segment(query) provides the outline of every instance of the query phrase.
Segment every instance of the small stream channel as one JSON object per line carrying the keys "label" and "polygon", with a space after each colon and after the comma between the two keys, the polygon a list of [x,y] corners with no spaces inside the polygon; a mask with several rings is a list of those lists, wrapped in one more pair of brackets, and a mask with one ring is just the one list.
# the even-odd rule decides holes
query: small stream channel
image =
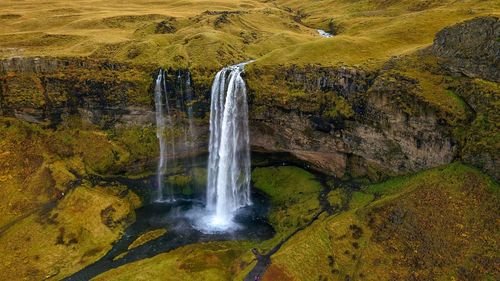
{"label": "small stream channel", "polygon": [[[253,205],[239,209],[234,221],[240,226],[231,232],[217,233],[203,233],[195,227],[195,220],[205,205],[205,199],[203,195],[183,196],[177,196],[177,200],[173,203],[160,203],[149,200],[155,195],[154,183],[157,177],[153,175],[143,179],[115,178],[107,181],[118,182],[127,186],[142,197],[144,202],[151,202],[136,210],[136,221],[127,228],[123,236],[115,243],[110,251],[101,259],[78,272],[64,279],[68,281],[75,280],[89,280],[98,275],[114,268],[176,249],[182,246],[211,241],[246,240],[264,241],[273,237],[275,233],[274,229],[268,222],[267,217],[270,206],[270,200],[266,195],[257,189],[253,188],[251,194]],[[253,153],[253,167],[287,166],[291,165],[300,167],[310,171],[325,188],[318,199],[322,202],[322,212],[331,212],[330,207],[321,198],[330,191],[326,184],[327,176],[310,169],[308,165],[291,157],[287,154],[271,154]],[[166,233],[159,237],[129,250],[129,246],[140,236],[146,232],[165,228]],[[268,266],[263,264],[260,270],[264,270]],[[268,258],[273,254],[269,252]],[[279,244],[275,250],[279,249]]]}

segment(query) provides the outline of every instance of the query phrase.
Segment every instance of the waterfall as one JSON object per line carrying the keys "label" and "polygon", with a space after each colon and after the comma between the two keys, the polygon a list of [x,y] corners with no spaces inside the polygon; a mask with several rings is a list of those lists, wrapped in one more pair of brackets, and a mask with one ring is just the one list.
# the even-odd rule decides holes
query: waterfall
{"label": "waterfall", "polygon": [[321,37],[329,38],[333,37],[333,34],[332,34],[320,29],[317,29],[317,31]]}
{"label": "waterfall", "polygon": [[177,78],[178,86],[176,92],[178,100],[178,106],[180,111],[185,112],[186,116],[187,124],[183,123],[183,144],[185,159],[185,167],[193,166],[193,159],[192,155],[194,148],[194,142],[196,135],[194,126],[193,99],[193,94],[192,90],[190,73],[186,72],[184,76],[179,72]]}
{"label": "waterfall", "polygon": [[[172,117],[171,111],[168,98],[167,86],[166,83],[167,79],[166,75],[166,71],[163,71],[163,87],[165,95],[165,103],[167,114],[167,119],[169,126],[170,124],[171,147],[170,151],[171,155],[171,158],[175,160],[176,158],[176,148],[175,137],[173,133],[174,121]],[[169,189],[169,196],[170,198],[166,201],[174,201],[173,191]],[[168,165],[166,168],[168,169]]]}
{"label": "waterfall", "polygon": [[[166,89],[165,74],[163,70],[160,70],[155,83],[154,93],[156,125],[157,129],[156,133],[159,143],[159,148],[160,152],[159,159],[157,166],[157,193],[156,202],[174,201],[173,193],[169,192],[169,198],[165,199],[164,196],[164,175],[168,166],[166,157],[168,148],[165,137],[166,129],[166,122],[164,109],[166,109],[167,120],[170,125],[172,124],[169,105],[168,101],[168,97]],[[175,156],[175,143],[172,142],[171,154]]]}
{"label": "waterfall", "polygon": [[186,86],[186,90],[187,110],[189,126],[188,129],[189,130],[189,134],[191,138],[189,146],[190,153],[193,149],[193,142],[196,135],[196,134],[193,122],[194,118],[193,108],[192,104],[193,100],[193,96],[191,84],[191,77],[189,72],[187,73]]}
{"label": "waterfall", "polygon": [[[185,149],[187,156],[185,162],[185,167],[193,168],[195,163],[193,154],[194,152],[194,147],[195,143],[196,135],[194,124],[193,101],[193,90],[191,84],[191,77],[188,71],[185,78],[183,95],[185,94],[184,99],[184,109],[187,115],[187,119],[188,123],[184,131]],[[191,169],[187,169],[186,173],[193,176]]]}
{"label": "waterfall", "polygon": [[250,195],[250,169],[251,165],[250,158],[248,122],[248,109],[245,83],[241,75],[247,62],[224,68],[217,73],[212,86],[211,95],[210,132],[207,189],[207,210],[213,214],[210,224],[216,228],[227,228],[231,223],[234,213],[239,208],[251,204]]}

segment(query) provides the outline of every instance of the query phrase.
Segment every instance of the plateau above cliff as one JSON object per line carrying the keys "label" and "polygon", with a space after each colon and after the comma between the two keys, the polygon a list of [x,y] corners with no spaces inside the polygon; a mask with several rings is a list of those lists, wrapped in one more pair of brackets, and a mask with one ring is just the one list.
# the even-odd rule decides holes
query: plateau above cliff
{"label": "plateau above cliff", "polygon": [[[243,1],[224,0],[220,1],[194,0],[161,2],[147,1],[86,1],[57,1],[43,2],[30,0],[22,2],[8,0],[0,2],[0,57],[24,56],[91,57],[140,64],[156,64],[180,68],[195,68],[200,67],[213,69],[251,59],[257,59],[264,65],[293,64],[303,65],[313,63],[328,66],[345,64],[378,67],[392,56],[406,54],[432,43],[435,33],[447,26],[468,19],[480,16],[499,16],[499,4],[493,0],[484,1],[472,0],[459,1],[417,0],[376,1],[372,0],[351,1],[341,0],[299,1],[282,0],[266,1],[249,0]],[[332,38],[322,38],[316,29],[322,29],[334,34]]]}

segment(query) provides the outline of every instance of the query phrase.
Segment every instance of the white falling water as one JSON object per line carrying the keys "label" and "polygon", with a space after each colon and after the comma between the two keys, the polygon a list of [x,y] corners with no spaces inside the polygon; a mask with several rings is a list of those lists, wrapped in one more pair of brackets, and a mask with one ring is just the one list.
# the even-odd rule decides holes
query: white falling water
{"label": "white falling water", "polygon": [[186,112],[187,118],[187,124],[182,124],[184,125],[183,136],[183,143],[184,153],[188,156],[185,161],[191,162],[184,165],[188,167],[193,165],[193,157],[191,157],[194,149],[194,142],[196,135],[194,124],[193,99],[193,90],[191,86],[191,79],[189,71],[183,76],[180,72],[177,78],[179,84],[178,91],[179,105],[181,110]]}
{"label": "white falling water", "polygon": [[166,144],[164,132],[165,132],[165,120],[163,112],[163,97],[162,90],[163,72],[161,69],[156,80],[154,91],[155,99],[155,103],[157,135],[158,141],[159,141],[160,155],[157,167],[157,201],[163,200],[164,179],[164,175],[166,163],[165,155],[166,149]]}
{"label": "white falling water", "polygon": [[317,31],[321,37],[330,38],[334,36],[332,34],[320,29],[317,29]]}
{"label": "white falling water", "polygon": [[[166,82],[167,81],[166,76],[166,71],[163,71],[163,87],[165,95],[164,99],[165,101],[166,113],[167,121],[170,126],[170,132],[171,138],[170,143],[171,145],[170,152],[172,159],[176,159],[176,146],[175,139],[172,133],[173,128],[174,124],[174,121],[172,117],[173,113],[171,113],[171,111],[168,98]],[[172,190],[168,190],[169,196],[169,198],[162,201],[175,201],[174,197],[173,192]],[[167,164],[166,169],[168,169],[169,168]]]}
{"label": "white falling water", "polygon": [[193,100],[193,95],[191,85],[191,79],[189,71],[187,74],[186,85],[186,90],[187,110],[189,126],[188,131],[189,129],[189,134],[191,138],[189,145],[189,149],[191,153],[192,151],[194,138],[196,134],[193,122],[194,118],[193,108],[192,104]]}
{"label": "white falling water", "polygon": [[[157,168],[157,193],[156,202],[167,202],[174,201],[173,194],[169,193],[169,198],[164,198],[164,175],[167,168],[167,160],[166,156],[168,147],[165,137],[166,127],[166,122],[164,109],[166,109],[167,120],[170,124],[172,123],[165,82],[165,73],[161,70],[160,70],[155,83],[154,93],[155,101],[155,109],[157,133],[157,137],[159,142],[160,153]],[[172,143],[172,149],[171,153],[175,156],[175,143]]]}
{"label": "white falling water", "polygon": [[211,214],[208,224],[213,230],[224,230],[230,228],[233,224],[232,219],[236,210],[251,203],[250,196],[250,153],[249,146],[248,113],[246,86],[241,74],[246,63],[223,68],[216,76],[212,85],[211,98],[210,131],[207,191],[207,209]]}

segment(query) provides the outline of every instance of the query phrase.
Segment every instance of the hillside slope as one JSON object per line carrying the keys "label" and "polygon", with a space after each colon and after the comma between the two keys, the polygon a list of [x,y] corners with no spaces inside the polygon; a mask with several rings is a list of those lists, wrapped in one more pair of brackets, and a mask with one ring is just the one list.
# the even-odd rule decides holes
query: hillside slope
{"label": "hillside slope", "polygon": [[[223,0],[219,1],[193,0],[159,2],[141,1],[62,1],[41,2],[29,0],[22,2],[8,0],[0,2],[0,57],[25,56],[88,56],[142,64],[151,63],[162,66],[219,68],[232,63],[261,58],[262,64],[299,64],[320,63],[324,65],[355,64],[372,66],[379,65],[392,56],[407,53],[431,43],[435,33],[446,26],[474,17],[488,15],[498,15],[500,8],[498,1],[467,0],[463,1],[409,1],[405,0],[389,1],[364,0],[360,1],[331,0],[313,1],[259,1],[255,0],[237,1]],[[333,38],[322,38],[317,31],[318,27],[336,34]]]}

